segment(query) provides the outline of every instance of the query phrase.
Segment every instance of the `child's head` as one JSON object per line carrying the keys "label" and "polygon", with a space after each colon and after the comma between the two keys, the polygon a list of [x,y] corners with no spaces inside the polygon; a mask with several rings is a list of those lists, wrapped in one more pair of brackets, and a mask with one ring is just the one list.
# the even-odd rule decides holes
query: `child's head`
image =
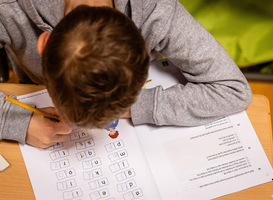
{"label": "child's head", "polygon": [[65,120],[79,126],[93,128],[91,127],[102,128],[108,125],[125,112],[135,101],[147,77],[149,61],[149,56],[145,47],[145,43],[138,29],[130,19],[115,9],[104,7],[97,7],[79,6],[63,18],[58,25],[54,28],[43,52],[43,73],[48,91],[55,105]]}

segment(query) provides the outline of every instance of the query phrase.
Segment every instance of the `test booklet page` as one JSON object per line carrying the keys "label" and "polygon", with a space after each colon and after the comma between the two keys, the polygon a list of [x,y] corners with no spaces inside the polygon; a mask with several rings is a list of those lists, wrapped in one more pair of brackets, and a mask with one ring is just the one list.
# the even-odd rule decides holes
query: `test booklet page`
{"label": "test booklet page", "polygon": [[[114,128],[119,131],[119,136],[115,139],[109,138],[107,129],[89,130],[75,128],[69,136],[68,142],[58,143],[47,149],[40,149],[26,145],[20,145],[23,156],[31,182],[36,199],[52,200],[87,199],[160,199],[160,196],[145,157],[139,144],[133,127],[128,120],[119,120],[118,125]],[[44,107],[53,106],[46,90],[31,94],[18,97],[18,100],[37,107]]]}
{"label": "test booklet page", "polygon": [[[75,199],[151,199],[155,200],[160,199],[173,200],[188,199],[212,199],[257,185],[271,181],[273,177],[273,171],[246,113],[242,112],[216,121],[203,126],[193,127],[176,127],[166,126],[160,127],[145,125],[133,127],[129,120],[121,119],[111,127],[119,132],[119,136],[113,139],[108,136],[110,129],[95,129],[89,130],[74,128],[67,141],[63,143],[58,143],[47,149],[40,149],[27,145],[20,145],[23,156],[36,199],[58,199],[62,200]],[[167,60],[152,62],[149,72],[150,82],[146,84],[146,88],[162,85],[164,79],[164,87],[167,88],[179,82],[186,83],[184,79],[177,75],[179,70]],[[53,105],[46,90],[17,97],[19,100],[33,106],[40,107],[47,107]]]}

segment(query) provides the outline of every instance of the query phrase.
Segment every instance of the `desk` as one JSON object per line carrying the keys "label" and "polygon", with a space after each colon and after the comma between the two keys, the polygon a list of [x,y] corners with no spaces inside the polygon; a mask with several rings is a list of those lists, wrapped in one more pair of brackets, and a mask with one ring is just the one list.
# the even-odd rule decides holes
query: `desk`
{"label": "desk", "polygon": [[[0,173],[0,199],[14,199],[18,200],[22,199],[35,199],[35,198],[27,172],[18,143],[5,141],[0,141],[0,152],[5,159],[9,162],[11,166],[4,171],[5,172]],[[265,96],[259,95],[254,95],[253,100],[251,104],[247,110],[247,113],[259,138],[262,145],[271,164],[271,166],[273,162],[272,155],[271,120],[269,104],[268,100]],[[256,199],[263,200],[273,199],[272,197],[273,193],[273,181],[268,183],[257,186],[235,193],[225,196],[218,198],[219,200],[223,200],[227,199],[230,200],[236,199],[241,200],[243,199],[252,200]],[[21,95],[32,92],[40,90],[46,88],[43,86],[30,85],[8,84],[0,84],[0,90],[8,94]]]}

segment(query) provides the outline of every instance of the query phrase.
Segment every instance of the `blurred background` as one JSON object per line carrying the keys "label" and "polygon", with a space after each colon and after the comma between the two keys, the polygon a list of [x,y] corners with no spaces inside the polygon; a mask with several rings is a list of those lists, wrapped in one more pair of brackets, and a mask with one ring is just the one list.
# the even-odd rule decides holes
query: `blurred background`
{"label": "blurred background", "polygon": [[267,0],[258,1],[252,0],[196,0],[179,0],[185,7],[224,47],[249,80],[260,80],[273,81],[273,0]]}

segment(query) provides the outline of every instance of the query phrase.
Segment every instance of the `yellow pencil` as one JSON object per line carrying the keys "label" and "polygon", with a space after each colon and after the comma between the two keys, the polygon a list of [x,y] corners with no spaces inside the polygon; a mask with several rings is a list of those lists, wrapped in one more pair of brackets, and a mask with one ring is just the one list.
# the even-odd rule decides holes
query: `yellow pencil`
{"label": "yellow pencil", "polygon": [[146,89],[146,84],[150,82],[151,81],[152,81],[150,78],[148,81],[147,79],[143,87],[141,88]]}
{"label": "yellow pencil", "polygon": [[5,99],[10,102],[22,107],[31,111],[33,111],[33,112],[44,116],[58,122],[60,121],[60,118],[59,118],[55,116],[45,112],[33,107],[26,104],[10,97],[6,96],[6,98]]}
{"label": "yellow pencil", "polygon": [[153,80],[150,79],[146,81],[145,84],[151,82]]}

